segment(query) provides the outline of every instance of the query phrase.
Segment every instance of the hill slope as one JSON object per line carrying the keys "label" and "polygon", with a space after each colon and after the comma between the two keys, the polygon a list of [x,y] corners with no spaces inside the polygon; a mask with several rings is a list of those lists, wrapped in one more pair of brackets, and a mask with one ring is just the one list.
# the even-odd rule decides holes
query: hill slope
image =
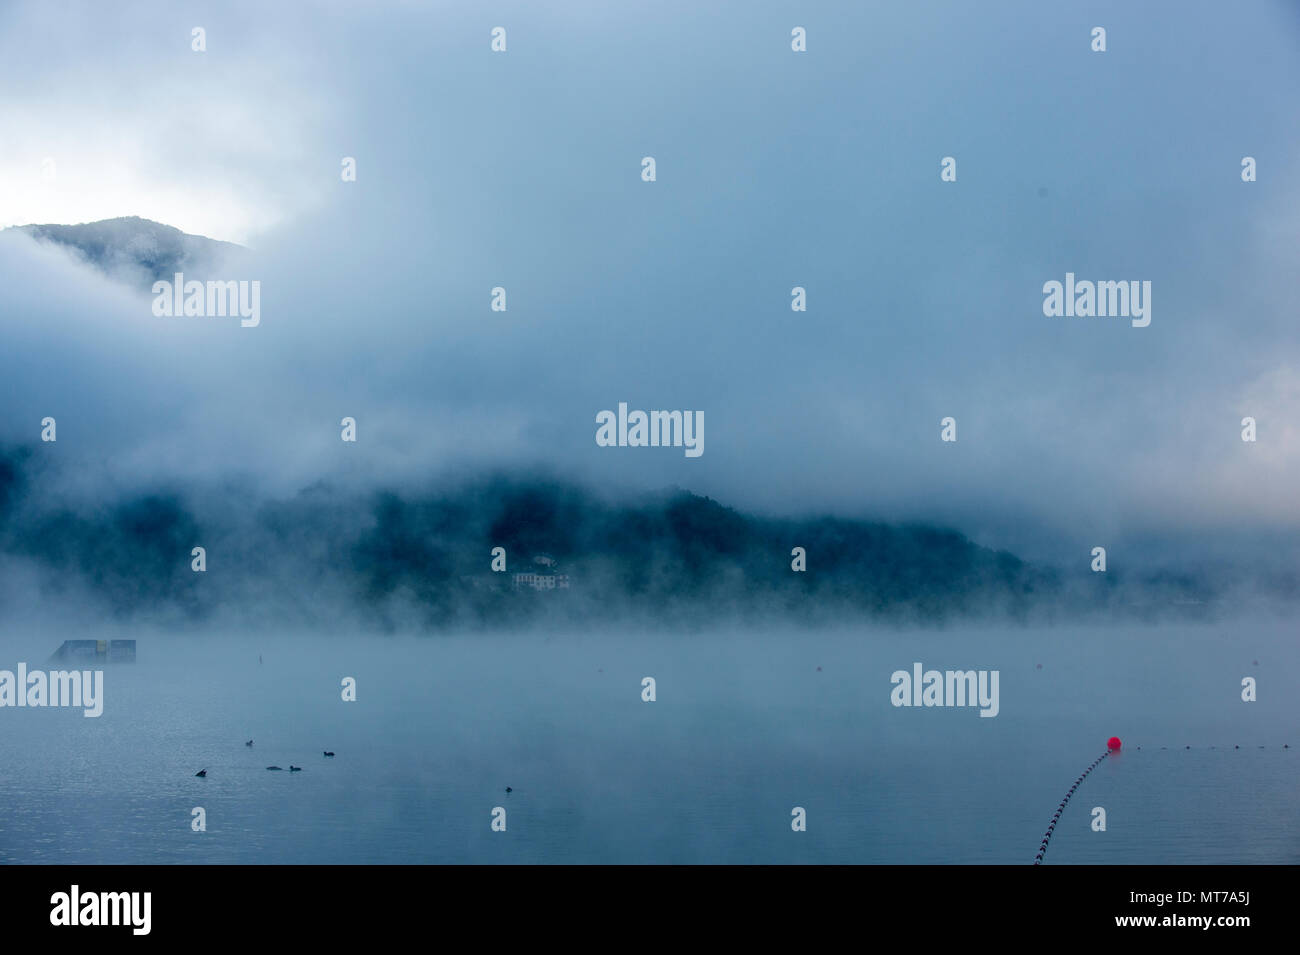
{"label": "hill slope", "polygon": [[227,262],[236,260],[248,252],[243,246],[185,233],[171,226],[134,216],[73,225],[39,224],[12,227],[41,242],[54,244],[68,249],[76,258],[115,278],[146,287],[159,279],[171,280],[176,272],[186,273],[187,277],[202,280]]}

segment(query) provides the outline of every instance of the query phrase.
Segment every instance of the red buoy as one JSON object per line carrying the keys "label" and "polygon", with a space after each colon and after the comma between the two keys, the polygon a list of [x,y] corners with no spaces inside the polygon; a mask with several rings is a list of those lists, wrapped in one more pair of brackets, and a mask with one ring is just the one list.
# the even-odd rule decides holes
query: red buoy
{"label": "red buoy", "polygon": [[1113,736],[1107,740],[1107,746],[1109,751],[1119,751],[1122,745],[1120,738]]}

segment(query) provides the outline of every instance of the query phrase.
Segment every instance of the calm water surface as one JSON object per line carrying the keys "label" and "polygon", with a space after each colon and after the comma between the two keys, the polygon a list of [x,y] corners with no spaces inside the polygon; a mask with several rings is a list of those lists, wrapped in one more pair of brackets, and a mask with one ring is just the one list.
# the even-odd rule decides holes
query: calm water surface
{"label": "calm water surface", "polygon": [[[1181,628],[880,630],[587,634],[535,633],[418,637],[131,633],[10,635],[0,641],[0,668],[56,668],[46,657],[65,637],[134,636],[140,641],[139,663],[105,667],[105,714],[88,720],[77,710],[0,709],[0,861],[26,863],[400,863],[617,862],[694,863],[1028,863],[1065,791],[1115,734],[1125,739],[1124,752],[1102,762],[1073,797],[1053,838],[1046,863],[1292,863],[1300,861],[1300,699],[1295,627],[1273,624]],[[972,708],[894,708],[889,675],[916,661],[929,668],[1000,670],[1000,715],[989,720]],[[1258,702],[1240,701],[1243,676],[1258,679]],[[340,680],[357,679],[358,702],[341,701]],[[1090,831],[1093,806],[1107,810],[1107,832]],[[807,809],[807,832],[790,831],[794,806]],[[208,831],[191,832],[191,809],[206,809]],[[657,701],[640,700],[644,676],[657,680]],[[507,832],[490,831],[491,811],[507,811]],[[305,767],[302,773],[267,772],[271,765]]]}

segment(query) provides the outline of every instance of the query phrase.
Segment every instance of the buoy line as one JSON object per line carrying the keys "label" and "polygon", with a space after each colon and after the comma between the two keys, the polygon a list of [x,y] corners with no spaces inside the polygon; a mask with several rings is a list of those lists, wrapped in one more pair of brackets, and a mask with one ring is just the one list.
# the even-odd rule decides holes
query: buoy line
{"label": "buoy line", "polygon": [[1034,865],[1039,865],[1042,861],[1047,850],[1050,839],[1061,816],[1070,799],[1086,777],[1106,758],[1113,752],[1118,751],[1122,744],[1118,737],[1111,737],[1108,741],[1106,751],[1089,765],[1085,770],[1074,782],[1059,805],[1048,826],[1034,860]]}

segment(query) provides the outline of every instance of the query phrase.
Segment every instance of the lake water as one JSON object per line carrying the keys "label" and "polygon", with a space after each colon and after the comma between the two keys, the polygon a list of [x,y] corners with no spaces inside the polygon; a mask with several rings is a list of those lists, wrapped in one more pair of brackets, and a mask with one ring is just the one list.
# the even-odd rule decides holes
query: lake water
{"label": "lake water", "polygon": [[[1294,626],[1275,622],[1195,627],[880,630],[594,634],[532,633],[419,637],[129,633],[13,635],[0,639],[0,669],[60,667],[46,658],[65,637],[134,637],[140,641],[138,664],[105,666],[105,712],[98,720],[63,709],[0,709],[0,861],[26,863],[1030,863],[1058,801],[1114,734],[1124,738],[1123,752],[1102,762],[1075,793],[1052,840],[1045,863],[1292,863],[1300,861],[1300,663]],[[917,661],[929,668],[999,670],[999,715],[981,719],[976,708],[893,707],[889,675]],[[1240,700],[1244,676],[1258,679],[1258,702]],[[340,680],[357,680],[357,702],[342,702]],[[191,831],[191,809],[206,809],[207,832]],[[791,809],[806,809],[807,832],[791,831]],[[1108,813],[1105,833],[1089,828],[1094,805]],[[493,807],[506,808],[506,832],[490,830]],[[645,676],[656,679],[656,701],[640,699]]]}

